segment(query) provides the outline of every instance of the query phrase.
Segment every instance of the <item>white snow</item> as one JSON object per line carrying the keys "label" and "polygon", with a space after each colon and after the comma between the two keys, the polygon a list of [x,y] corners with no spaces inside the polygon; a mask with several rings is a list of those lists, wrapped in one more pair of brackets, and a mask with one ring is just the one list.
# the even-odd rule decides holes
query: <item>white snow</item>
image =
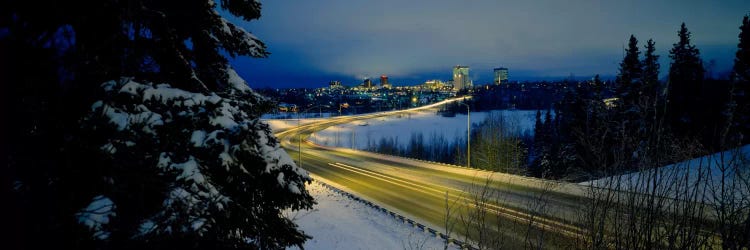
{"label": "white snow", "polygon": [[[363,120],[345,124],[333,126],[321,131],[312,134],[309,139],[316,144],[327,146],[342,147],[363,150],[378,144],[381,138],[397,140],[398,144],[404,147],[408,144],[412,134],[422,133],[425,144],[431,144],[432,135],[442,136],[447,140],[451,141],[457,138],[466,138],[467,120],[467,115],[458,114],[454,117],[444,117],[437,114],[433,109],[406,114]],[[536,110],[501,110],[492,111],[493,115],[501,115],[505,117],[507,122],[517,133],[533,135]],[[491,112],[471,112],[470,119],[473,127],[485,120]],[[280,127],[287,126],[278,120],[268,120],[270,125]]]}
{"label": "white snow", "polygon": [[108,143],[100,147],[100,151],[101,150],[106,153],[110,154],[114,154],[118,151],[117,150],[112,143]]}
{"label": "white snow", "polygon": [[109,232],[103,227],[109,223],[110,218],[116,216],[115,209],[116,207],[112,200],[107,197],[99,194],[98,196],[94,197],[88,206],[76,214],[78,222],[90,228],[94,233],[94,237],[101,239],[105,239],[109,237]]}
{"label": "white snow", "polygon": [[139,234],[143,235],[149,233],[156,228],[156,224],[151,220],[145,220],[144,223],[143,221],[139,227]]}
{"label": "white snow", "polygon": [[[389,216],[383,212],[351,199],[341,194],[334,192],[317,182],[313,182],[305,187],[318,203],[312,210],[290,211],[285,211],[286,216],[293,219],[300,226],[301,230],[313,237],[304,244],[304,248],[312,250],[361,249],[443,249],[444,245],[442,239]],[[451,245],[448,249],[458,249],[455,245]]]}
{"label": "white snow", "polygon": [[191,140],[190,140],[193,144],[194,147],[201,147],[205,144],[204,143],[206,136],[206,132],[202,130],[194,130],[191,136]]}
{"label": "white snow", "polygon": [[[235,163],[235,159],[229,154],[225,152],[222,152],[219,156],[222,162],[222,166],[226,167],[227,168],[233,164]],[[243,167],[244,172],[248,172],[244,169]]]}
{"label": "white snow", "polygon": [[616,187],[620,189],[642,193],[651,191],[655,184],[659,193],[672,197],[678,197],[686,192],[692,190],[701,195],[703,201],[712,202],[722,198],[714,191],[721,190],[722,186],[732,191],[736,198],[750,197],[750,144],[742,147],[697,158],[657,168],[616,176],[607,177],[591,181],[582,182],[578,185],[600,187]]}
{"label": "white snow", "polygon": [[320,112],[317,108],[313,108],[303,113],[287,112],[269,113],[261,115],[261,119],[265,120],[280,119],[287,119],[296,121],[298,116],[304,119],[321,118],[327,118],[336,116],[340,115],[338,113]]}
{"label": "white snow", "polygon": [[232,33],[229,25],[229,20],[228,22],[225,18],[221,18],[220,21],[222,25],[222,31],[228,34],[230,34]]}
{"label": "white snow", "polygon": [[245,43],[245,45],[252,49],[251,54],[253,56],[262,56],[262,55],[258,49],[260,47],[256,41],[260,41],[254,35],[244,29],[245,28],[235,26],[236,30],[238,30],[242,35],[242,37],[241,42]]}
{"label": "white snow", "polygon": [[198,183],[204,183],[205,179],[203,175],[199,169],[199,166],[195,159],[191,156],[185,163],[172,164],[171,167],[175,169],[182,170],[182,173],[177,177],[178,179],[191,180]]}
{"label": "white snow", "polygon": [[129,116],[128,114],[113,108],[107,105],[104,105],[103,110],[104,114],[109,118],[110,123],[114,124],[116,125],[118,130],[121,131],[126,129],[129,125]]}
{"label": "white snow", "polygon": [[211,118],[210,123],[213,125],[217,125],[229,129],[233,128],[239,125],[235,120],[228,116],[220,115]]}
{"label": "white snow", "polygon": [[[239,76],[236,72],[236,71],[230,68],[231,69],[227,69],[228,79],[228,81],[230,85],[234,89],[242,92],[246,92],[251,91],[251,90],[244,79]],[[253,43],[255,43],[254,40]]]}
{"label": "white snow", "polygon": [[142,89],[141,84],[136,83],[136,82],[131,81],[127,83],[120,89],[119,93],[128,93],[132,95],[137,96],[138,94],[138,90],[141,89]]}
{"label": "white snow", "polygon": [[280,186],[284,186],[286,185],[286,181],[284,179],[284,174],[285,173],[282,172],[278,173],[277,180]]}
{"label": "white snow", "polygon": [[269,125],[272,130],[272,131],[276,132],[284,130],[291,128],[294,128],[300,125],[303,125],[318,121],[321,119],[299,119],[301,120],[293,119],[267,119],[269,120],[264,120],[262,121]]}
{"label": "white snow", "polygon": [[101,100],[100,101],[96,101],[91,107],[91,111],[93,111],[101,107],[102,107],[103,103]]}
{"label": "white snow", "polygon": [[[168,176],[176,175],[168,193],[162,203],[163,209],[152,216],[141,221],[139,234],[168,233],[175,231],[192,231],[200,234],[213,227],[216,222],[207,216],[209,210],[216,208],[221,209],[227,208],[231,201],[226,195],[220,192],[210,179],[216,177],[207,174],[206,170],[218,163],[229,171],[233,168],[240,170],[245,174],[251,174],[250,168],[261,168],[269,174],[278,175],[279,184],[293,194],[303,194],[304,181],[309,180],[308,172],[298,167],[277,143],[269,143],[271,134],[254,113],[249,110],[260,99],[231,68],[227,70],[230,88],[222,92],[192,92],[173,87],[168,84],[140,83],[128,78],[105,82],[100,86],[108,93],[91,105],[91,113],[86,117],[87,121],[93,121],[94,127],[110,133],[109,137],[98,146],[103,153],[108,154],[116,161],[120,155],[113,154],[144,142],[149,142],[159,146],[154,148],[182,150],[182,147],[208,148],[212,154],[192,154],[195,150],[179,151],[155,151],[158,155],[149,154],[147,160],[162,173]],[[79,216],[81,222],[102,232],[100,237],[108,237],[103,225],[108,223],[107,217],[91,217],[86,208]],[[240,155],[248,152],[263,157],[264,163],[259,166],[246,166],[237,160]],[[166,137],[167,133],[157,133],[161,129],[184,133],[183,137]],[[115,215],[109,211],[94,211],[104,216]],[[113,126],[99,126],[106,122]],[[188,221],[187,226],[177,226]],[[257,137],[246,134],[254,133]]]}

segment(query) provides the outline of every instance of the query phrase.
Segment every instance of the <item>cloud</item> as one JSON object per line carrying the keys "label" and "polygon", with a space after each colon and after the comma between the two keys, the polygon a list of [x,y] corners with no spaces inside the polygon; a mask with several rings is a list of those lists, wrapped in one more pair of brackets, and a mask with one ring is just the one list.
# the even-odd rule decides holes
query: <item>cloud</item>
{"label": "cloud", "polygon": [[[379,1],[337,0],[303,1],[276,0],[263,2],[263,17],[258,21],[241,24],[265,41],[272,53],[284,52],[270,55],[290,60],[291,67],[276,65],[281,71],[317,73],[323,75],[345,75],[354,78],[384,74],[406,78],[428,72],[444,71],[449,75],[450,67],[457,64],[468,65],[477,70],[485,71],[497,66],[507,66],[513,72],[535,72],[541,76],[566,75],[615,74],[623,45],[631,33],[635,34],[643,44],[649,38],[654,38],[663,58],[667,58],[666,51],[676,39],[676,32],[681,22],[685,21],[693,34],[693,42],[699,46],[715,47],[736,44],[741,17],[750,9],[749,1],[603,1],[584,0],[562,1],[503,1],[485,0],[461,1],[449,0],[409,1],[383,0]],[[723,53],[720,60],[730,60]]]}

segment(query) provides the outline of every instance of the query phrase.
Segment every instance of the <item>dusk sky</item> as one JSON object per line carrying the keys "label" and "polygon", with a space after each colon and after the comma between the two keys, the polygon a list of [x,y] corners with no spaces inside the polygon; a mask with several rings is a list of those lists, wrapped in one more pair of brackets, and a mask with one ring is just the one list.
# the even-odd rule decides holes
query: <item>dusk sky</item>
{"label": "dusk sky", "polygon": [[677,31],[681,22],[685,22],[692,33],[692,41],[700,50],[704,62],[715,61],[714,65],[706,67],[718,76],[726,73],[732,66],[742,16],[750,12],[750,0],[720,1],[664,1],[648,0],[626,1],[508,1],[472,0],[466,1],[444,0],[412,1],[383,0],[379,1],[344,0],[299,1],[276,0],[263,2],[262,17],[250,23],[226,16],[265,42],[271,55],[267,59],[237,58],[231,63],[252,87],[323,87],[331,80],[340,80],[346,85],[358,84],[364,77],[377,78],[384,73],[398,85],[421,83],[429,79],[450,80],[452,66],[460,64],[471,66],[470,74],[476,85],[492,81],[492,68],[503,66],[509,68],[511,81],[520,80],[560,79],[573,75],[582,78],[594,75],[614,76],[629,36],[635,34],[641,48],[649,38],[654,38],[664,74],[669,68],[668,51],[677,40]]}

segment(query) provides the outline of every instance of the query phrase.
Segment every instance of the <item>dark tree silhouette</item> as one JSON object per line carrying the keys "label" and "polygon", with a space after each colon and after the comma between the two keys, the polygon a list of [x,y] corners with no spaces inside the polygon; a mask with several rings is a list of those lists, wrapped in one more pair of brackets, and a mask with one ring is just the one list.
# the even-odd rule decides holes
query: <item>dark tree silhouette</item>
{"label": "dark tree silhouette", "polygon": [[679,135],[687,135],[694,134],[700,124],[701,96],[704,72],[699,50],[690,43],[691,34],[683,22],[678,32],[679,40],[670,51],[670,57],[672,61],[670,66],[667,90],[667,115],[674,131]]}
{"label": "dark tree silhouette", "polygon": [[638,46],[638,40],[631,34],[628,44],[628,48],[625,51],[625,55],[621,63],[617,80],[618,86],[615,95],[619,97],[625,106],[631,106],[639,96],[640,92],[642,70],[641,63],[639,58],[640,54]]}
{"label": "dark tree silhouette", "polygon": [[734,134],[736,134],[735,140],[742,144],[750,143],[750,20],[748,15],[744,15],[740,29],[738,48],[734,62],[732,77],[732,96],[734,113],[731,126]]}
{"label": "dark tree silhouette", "polygon": [[177,248],[222,249],[251,248],[275,249],[302,244],[308,237],[281,214],[281,210],[309,208],[314,202],[303,186],[310,178],[282,154],[267,125],[258,121],[259,116],[270,109],[269,102],[254,93],[229,65],[226,56],[264,57],[268,55],[262,42],[246,31],[222,18],[221,11],[248,21],[260,18],[260,2],[239,0],[203,1],[11,1],[0,2],[0,39],[3,70],[3,119],[10,122],[3,131],[2,170],[3,198],[11,211],[1,213],[14,233],[0,236],[10,249],[86,249],[93,248],[116,249],[173,249]]}

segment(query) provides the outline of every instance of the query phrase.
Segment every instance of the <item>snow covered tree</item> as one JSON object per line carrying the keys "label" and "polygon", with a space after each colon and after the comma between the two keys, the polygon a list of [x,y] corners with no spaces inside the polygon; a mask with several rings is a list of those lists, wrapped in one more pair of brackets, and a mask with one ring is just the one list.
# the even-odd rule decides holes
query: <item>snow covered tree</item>
{"label": "snow covered tree", "polygon": [[224,55],[266,57],[265,45],[248,32],[222,18],[220,10],[249,21],[260,17],[260,4],[256,1],[226,0],[180,1],[7,1],[0,3],[0,39],[12,52],[3,62],[13,62],[8,83],[9,106],[15,119],[7,132],[12,149],[2,160],[13,159],[3,166],[3,194],[8,196],[13,213],[2,213],[16,229],[10,248],[121,249],[230,249],[245,248],[276,249],[302,244],[308,237],[281,214],[281,210],[310,208],[314,202],[303,186],[310,178],[304,170],[297,168],[281,149],[267,126],[258,120],[260,115],[271,108],[269,102],[254,93],[230,66]]}
{"label": "snow covered tree", "polygon": [[670,57],[672,60],[669,71],[669,75],[667,89],[667,115],[673,130],[679,135],[687,135],[692,133],[696,130],[699,123],[701,89],[702,89],[704,70],[699,51],[695,46],[690,43],[690,39],[691,33],[687,30],[686,26],[683,22],[678,33],[679,40],[670,51]]}
{"label": "snow covered tree", "polygon": [[[107,172],[102,177],[110,181],[101,184],[103,193],[96,196],[110,199],[114,207],[108,224],[92,229],[95,236],[111,240],[110,244],[135,247],[158,246],[162,247],[241,248],[252,246],[264,248],[281,248],[294,244],[301,244],[306,237],[295,229],[294,224],[279,213],[284,209],[308,208],[313,204],[304,188],[304,183],[310,180],[305,171],[296,167],[291,159],[278,146],[267,126],[259,121],[258,107],[264,104],[235,73],[230,72],[232,91],[203,93],[185,91],[166,84],[140,83],[126,78],[103,83],[103,98],[93,104],[91,113],[84,123],[84,128],[94,132],[97,138],[106,138],[98,144],[105,157]],[[153,191],[152,198],[162,202],[147,204],[140,202],[143,187]],[[78,213],[79,221],[97,221],[85,210]],[[145,177],[154,181],[156,187],[137,185]],[[145,210],[129,208],[132,204],[151,205]]]}

